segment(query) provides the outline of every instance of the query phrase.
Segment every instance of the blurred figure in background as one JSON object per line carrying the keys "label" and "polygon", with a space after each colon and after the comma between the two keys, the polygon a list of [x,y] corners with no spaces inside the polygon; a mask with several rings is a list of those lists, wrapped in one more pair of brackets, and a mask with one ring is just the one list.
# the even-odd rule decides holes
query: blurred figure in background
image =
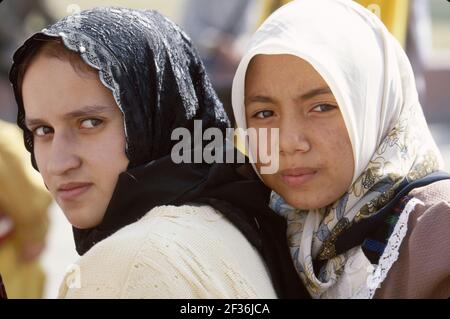
{"label": "blurred figure in background", "polygon": [[231,120],[232,117],[231,104],[231,85],[233,77],[250,33],[254,31],[259,15],[259,1],[251,0],[230,0],[226,1],[216,0],[187,0],[185,6],[185,14],[181,24],[196,46],[204,63],[210,79]]}
{"label": "blurred figure in background", "polygon": [[9,298],[42,298],[45,277],[39,262],[39,257],[44,248],[47,229],[48,225],[47,210],[52,198],[44,187],[39,176],[29,164],[29,155],[23,144],[21,131],[14,125],[0,120],[0,272],[7,290]]}
{"label": "blurred figure in background", "polygon": [[15,121],[16,113],[15,103],[8,79],[9,68],[12,60],[12,55],[15,49],[24,38],[33,30],[42,28],[53,21],[46,8],[43,1],[39,0],[32,1],[26,0],[3,1],[0,6],[0,102],[0,118],[6,120],[13,122]]}
{"label": "blurred figure in background", "polygon": [[414,71],[415,79],[420,101],[425,109],[427,106],[426,91],[427,87],[425,77],[426,69],[430,51],[432,47],[431,40],[432,36],[431,25],[431,15],[429,3],[429,0],[410,0],[409,15],[407,28],[405,49]]}

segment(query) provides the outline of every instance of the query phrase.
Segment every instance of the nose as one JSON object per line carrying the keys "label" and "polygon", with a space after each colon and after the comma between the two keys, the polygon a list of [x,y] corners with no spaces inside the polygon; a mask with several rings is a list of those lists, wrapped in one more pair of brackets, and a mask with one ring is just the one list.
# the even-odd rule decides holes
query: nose
{"label": "nose", "polygon": [[55,131],[54,133],[51,146],[50,155],[48,158],[47,167],[48,173],[55,175],[63,175],[72,170],[80,167],[81,163],[81,159],[76,153],[77,148],[73,137],[68,134],[59,134]]}
{"label": "nose", "polygon": [[281,120],[279,131],[279,147],[280,155],[293,155],[299,152],[304,153],[309,151],[311,147],[310,143],[304,131],[304,126],[299,118],[295,116],[288,116]]}

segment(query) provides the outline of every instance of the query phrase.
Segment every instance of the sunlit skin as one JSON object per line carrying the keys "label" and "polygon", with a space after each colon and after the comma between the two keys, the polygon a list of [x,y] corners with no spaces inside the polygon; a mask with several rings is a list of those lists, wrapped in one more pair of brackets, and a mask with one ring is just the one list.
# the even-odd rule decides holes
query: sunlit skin
{"label": "sunlit skin", "polygon": [[111,93],[100,81],[94,70],[88,72],[75,70],[69,62],[62,59],[39,54],[25,72],[22,89],[27,128],[33,132],[34,140],[34,152],[37,165],[46,185],[71,224],[80,229],[90,228],[99,224],[102,220],[116,184],[119,174],[126,170],[129,161],[125,153],[125,143],[123,116]]}
{"label": "sunlit skin", "polygon": [[[279,170],[274,174],[261,174],[264,183],[279,194],[291,205],[300,209],[311,209],[327,207],[341,197],[351,185],[354,169],[354,164],[352,147],[344,121],[335,98],[327,84],[317,71],[306,61],[296,56],[285,54],[281,55],[257,55],[250,61],[245,80],[245,107],[247,126],[258,129],[263,128],[279,128]],[[262,163],[256,163],[256,168],[260,170]]]}

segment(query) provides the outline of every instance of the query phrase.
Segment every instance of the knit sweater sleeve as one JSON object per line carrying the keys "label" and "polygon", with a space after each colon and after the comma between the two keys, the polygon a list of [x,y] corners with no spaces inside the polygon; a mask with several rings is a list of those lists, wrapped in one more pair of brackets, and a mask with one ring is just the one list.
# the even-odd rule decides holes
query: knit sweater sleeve
{"label": "knit sweater sleeve", "polygon": [[265,264],[257,252],[239,231],[218,212],[207,206],[161,206],[152,210],[139,221],[122,229],[115,234],[99,243],[83,256],[64,280],[61,286],[60,298],[276,298]]}

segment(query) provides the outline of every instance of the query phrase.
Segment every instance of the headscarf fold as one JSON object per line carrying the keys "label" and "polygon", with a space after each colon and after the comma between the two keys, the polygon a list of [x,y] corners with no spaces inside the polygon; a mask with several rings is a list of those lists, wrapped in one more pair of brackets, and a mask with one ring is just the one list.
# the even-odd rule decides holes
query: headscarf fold
{"label": "headscarf fold", "polygon": [[[361,246],[337,255],[333,245],[341,232],[362,220],[375,216],[380,209],[393,198],[400,185],[419,179],[442,168],[442,158],[428,128],[419,102],[412,69],[405,52],[379,19],[368,10],[350,0],[295,0],[273,13],[256,32],[239,66],[233,82],[232,102],[237,126],[246,129],[244,100],[245,76],[249,62],[256,54],[290,54],[308,61],[328,84],[340,108],[352,145],[355,167],[351,186],[345,194],[328,207],[306,211],[296,209],[288,205],[280,195],[272,192],[270,205],[272,209],[287,219],[288,225],[287,235],[292,257],[298,273],[313,298],[340,297],[356,297],[366,283],[366,279],[373,270],[361,254]],[[350,264],[359,266],[359,284],[352,279],[343,286]],[[319,260],[326,263],[315,271],[313,262]]]}

